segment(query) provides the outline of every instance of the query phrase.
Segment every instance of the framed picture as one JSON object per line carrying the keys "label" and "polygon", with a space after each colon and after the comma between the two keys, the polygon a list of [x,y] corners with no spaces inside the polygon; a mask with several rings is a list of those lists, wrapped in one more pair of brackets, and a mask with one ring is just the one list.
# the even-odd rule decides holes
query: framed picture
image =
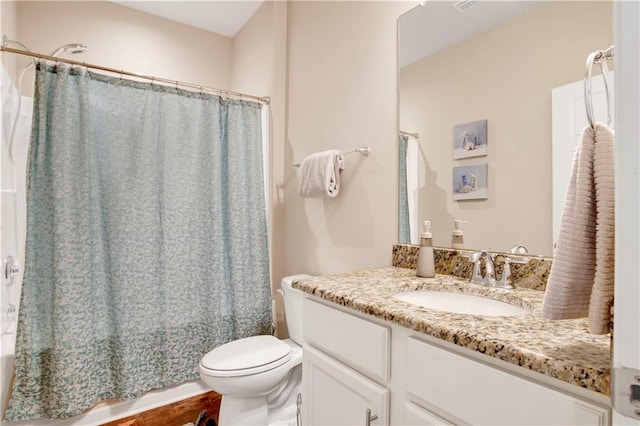
{"label": "framed picture", "polygon": [[459,159],[487,156],[487,119],[458,125],[453,127],[453,159]]}
{"label": "framed picture", "polygon": [[483,164],[466,166],[458,166],[453,168],[453,200],[467,200],[488,199],[488,184],[487,186],[488,163]]}

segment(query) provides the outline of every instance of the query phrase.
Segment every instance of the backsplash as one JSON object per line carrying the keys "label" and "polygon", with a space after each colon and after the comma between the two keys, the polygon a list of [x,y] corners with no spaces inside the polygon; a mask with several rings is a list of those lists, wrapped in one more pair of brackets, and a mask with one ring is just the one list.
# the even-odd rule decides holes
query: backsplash
{"label": "backsplash", "polygon": [[[545,290],[552,262],[551,258],[530,256],[530,261],[526,264],[512,264],[512,281],[515,287],[539,290]],[[461,253],[470,253],[474,251],[434,247],[434,257],[436,273],[470,279],[473,269],[473,264]],[[419,247],[414,245],[394,244],[392,265],[398,267],[416,269]],[[505,254],[498,254],[495,259],[496,275],[501,276]]]}

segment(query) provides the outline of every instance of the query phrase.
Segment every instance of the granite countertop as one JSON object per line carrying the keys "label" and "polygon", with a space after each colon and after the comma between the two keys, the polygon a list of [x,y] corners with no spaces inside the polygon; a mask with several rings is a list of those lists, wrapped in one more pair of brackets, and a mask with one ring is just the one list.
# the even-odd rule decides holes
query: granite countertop
{"label": "granite countertop", "polygon": [[[490,356],[605,395],[609,395],[611,354],[609,335],[593,335],[589,333],[586,319],[554,321],[543,319],[541,315],[544,292],[537,290],[518,288],[514,290],[493,289],[472,284],[465,280],[447,275],[438,275],[434,278],[422,278],[415,276],[415,270],[397,267],[386,267],[355,271],[343,274],[318,276],[294,283],[293,287],[326,300]],[[493,317],[458,314],[434,310],[407,303],[390,297],[394,293],[413,290],[436,290],[480,295],[507,302],[527,309],[532,312],[523,316],[505,317]]]}

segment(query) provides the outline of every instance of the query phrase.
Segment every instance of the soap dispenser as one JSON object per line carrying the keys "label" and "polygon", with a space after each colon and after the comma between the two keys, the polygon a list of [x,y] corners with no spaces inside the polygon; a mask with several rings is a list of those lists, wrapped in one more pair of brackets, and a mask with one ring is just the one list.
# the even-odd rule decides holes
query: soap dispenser
{"label": "soap dispenser", "polygon": [[419,253],[418,252],[417,271],[417,276],[422,277],[430,278],[435,276],[434,253],[433,249],[432,236],[430,228],[430,221],[423,221],[423,231],[421,235]]}
{"label": "soap dispenser", "polygon": [[454,220],[454,228],[452,233],[451,246],[454,249],[464,249],[464,235],[462,230],[460,226],[462,222],[463,223],[469,223],[469,221],[459,220]]}

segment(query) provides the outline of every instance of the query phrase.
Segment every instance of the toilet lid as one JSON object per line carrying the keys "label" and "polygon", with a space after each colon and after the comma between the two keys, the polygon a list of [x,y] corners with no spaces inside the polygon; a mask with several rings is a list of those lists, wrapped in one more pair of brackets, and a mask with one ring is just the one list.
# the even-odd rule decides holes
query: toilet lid
{"label": "toilet lid", "polygon": [[207,353],[202,359],[200,363],[202,367],[208,370],[211,375],[232,376],[255,374],[272,369],[283,364],[291,358],[291,347],[271,335],[262,335],[245,338],[227,343]]}

